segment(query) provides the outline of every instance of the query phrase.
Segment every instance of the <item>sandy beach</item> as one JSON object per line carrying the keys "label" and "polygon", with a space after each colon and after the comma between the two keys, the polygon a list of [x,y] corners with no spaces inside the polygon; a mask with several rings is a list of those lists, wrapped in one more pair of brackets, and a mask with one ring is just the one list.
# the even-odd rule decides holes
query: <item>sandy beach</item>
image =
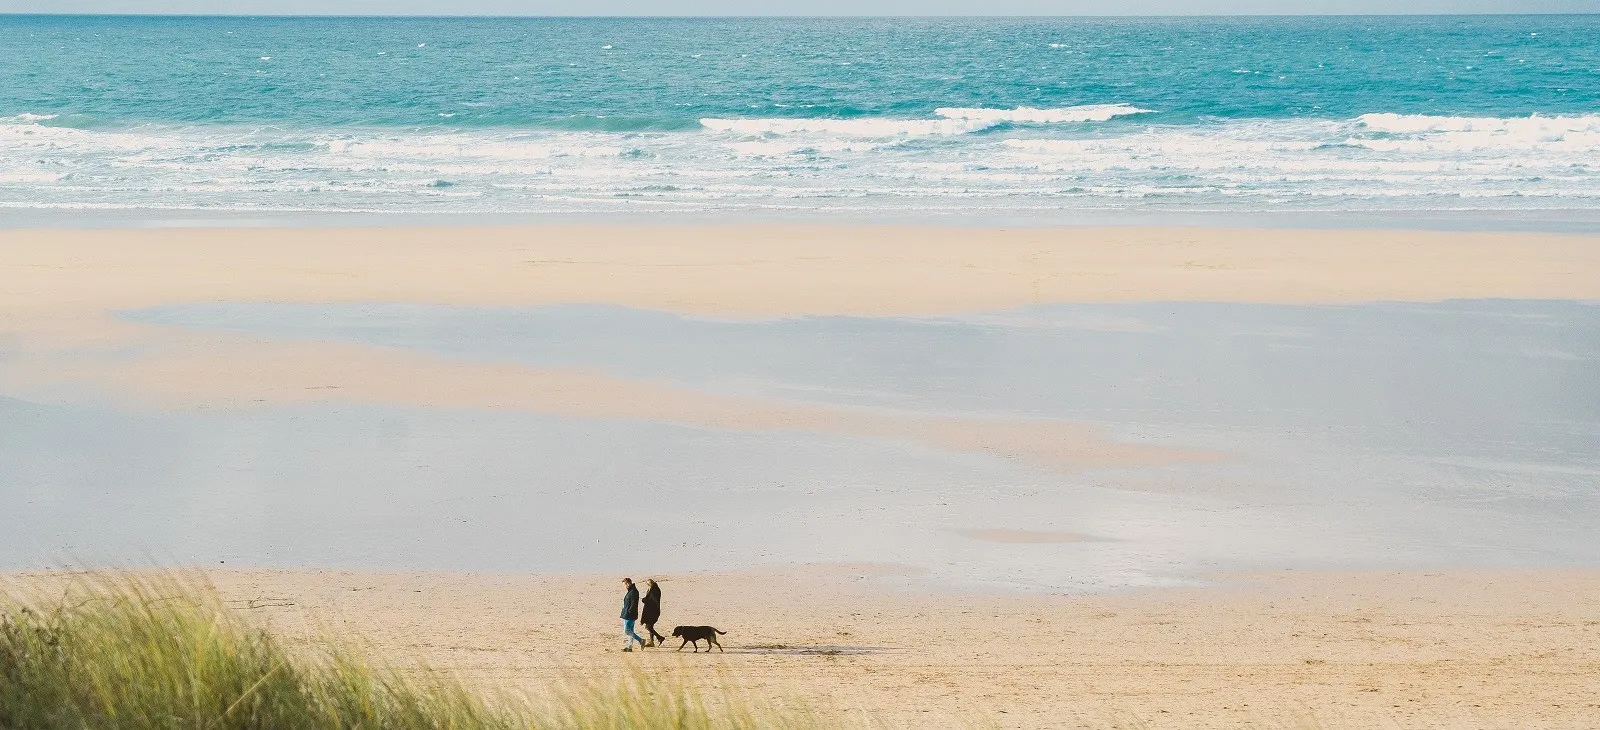
{"label": "sandy beach", "polygon": [[[521,3],[504,0],[31,0],[0,14],[0,428],[0,730],[145,727],[507,730],[621,728],[1600,728],[1600,42],[1596,0],[1226,1],[851,3]],[[655,595],[623,594],[622,577],[660,580],[661,628],[717,626],[725,651],[624,650],[618,614],[653,614]]]}
{"label": "sandy beach", "polygon": [[[1591,455],[1548,445],[1586,442],[1593,421],[1581,409],[1588,313],[1536,307],[1600,299],[1600,237],[1541,234],[1123,228],[929,228],[774,225],[348,229],[3,230],[0,244],[0,415],[13,414],[30,440],[0,454],[17,501],[44,526],[5,546],[10,569],[34,569],[87,535],[116,535],[92,554],[202,566],[227,601],[292,636],[359,636],[387,658],[426,662],[487,685],[534,689],[553,677],[605,675],[629,664],[807,702],[827,712],[903,728],[975,720],[1006,727],[1599,727],[1600,582],[1583,539],[1594,500]],[[782,346],[816,316],[818,361],[857,363],[853,341],[898,343],[890,366],[930,362],[913,391],[876,372],[825,387],[754,367],[779,359],[750,344],[751,369],[729,375],[667,357],[667,327],[743,327]],[[450,348],[408,331],[384,340],[274,330],[292,314],[316,325],[349,316],[365,334],[401,320],[500,312],[525,330],[467,329],[467,319],[441,319],[440,330],[479,345],[510,332],[542,344],[561,305],[585,305],[577,325],[621,342],[653,337],[642,354],[570,362]],[[1405,401],[1438,373],[1384,365],[1343,380],[1389,388],[1296,401],[1320,376],[1312,366],[1404,317],[1413,317],[1392,343],[1433,343],[1397,363],[1417,369],[1463,350],[1486,323],[1567,334],[1485,354],[1431,401]],[[667,622],[712,623],[730,631],[726,655],[618,654],[615,577],[595,568],[666,576]],[[1002,388],[961,391],[963,367],[975,383],[1088,381],[1097,362],[1164,367],[1132,373],[1096,410],[1004,401]],[[1125,395],[1152,382],[1200,392],[1247,366],[1245,354],[1191,371],[1186,352],[1215,339],[1221,353],[1311,352],[1303,360],[1270,362],[1208,399],[1164,410]],[[642,567],[603,551],[590,526],[615,522],[626,534],[677,549]],[[948,359],[969,337],[1038,331],[1069,337],[1048,350],[983,339],[989,369]],[[1224,322],[1212,335],[1146,311],[1048,308],[1154,303]],[[1443,425],[1414,423],[1403,407],[1434,408],[1468,386],[1485,394]],[[185,324],[236,303],[267,326]],[[589,560],[518,570],[518,561],[565,550]],[[1076,353],[1088,364],[1071,377],[1043,368]],[[620,516],[630,499],[682,511]],[[1478,433],[1448,428],[1511,413]],[[514,536],[522,550],[483,567]],[[1010,589],[969,580],[999,570]],[[1081,569],[1095,580],[1047,589]],[[322,447],[326,460],[282,463]],[[125,505],[117,490],[150,479]],[[1132,350],[1135,336],[1168,349]],[[1243,416],[1223,409],[1256,396]],[[1310,370],[1310,380],[1264,378]]]}
{"label": "sandy beach", "polygon": [[8,330],[37,318],[80,315],[175,301],[413,301],[485,305],[604,303],[724,317],[766,317],[811,314],[907,315],[1001,309],[1040,302],[1101,301],[1355,302],[1381,300],[1426,301],[1456,298],[1595,298],[1600,288],[1592,275],[1600,261],[1595,238],[1577,235],[1413,231],[1167,228],[1024,228],[848,226],[767,224],[710,226],[543,226],[488,228],[329,228],[0,230],[0,269],[11,283],[0,296]]}
{"label": "sandy beach", "polygon": [[[733,688],[747,696],[802,703],[841,721],[865,721],[881,727],[935,727],[968,722],[997,727],[1592,728],[1600,711],[1593,687],[1600,672],[1600,572],[1536,570],[1244,575],[1222,577],[1216,587],[1097,597],[957,595],[887,588],[880,581],[896,572],[884,566],[816,566],[791,569],[664,576],[664,623],[711,623],[726,631],[726,652],[709,655],[659,649],[623,655],[612,614],[614,576],[375,573],[358,571],[211,570],[207,575],[229,604],[299,641],[358,640],[380,656],[403,663],[420,661],[483,686],[538,694],[560,680],[608,678],[626,669]],[[7,582],[40,585],[50,578],[12,575]]]}

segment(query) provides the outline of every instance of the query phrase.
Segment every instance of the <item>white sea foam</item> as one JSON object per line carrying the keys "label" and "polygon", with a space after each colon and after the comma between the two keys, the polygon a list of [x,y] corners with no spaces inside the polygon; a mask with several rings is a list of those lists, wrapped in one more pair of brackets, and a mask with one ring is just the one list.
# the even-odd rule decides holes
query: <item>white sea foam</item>
{"label": "white sea foam", "polygon": [[746,140],[728,143],[727,148],[741,155],[756,157],[778,157],[788,155],[808,155],[868,152],[897,143],[893,141],[865,141],[861,139],[832,139],[834,140],[793,141]]}
{"label": "white sea foam", "polygon": [[1554,138],[1572,132],[1600,132],[1600,115],[1566,116],[1533,116],[1508,118],[1411,115],[1387,113],[1362,114],[1356,121],[1360,126],[1374,131],[1407,134],[1445,132],[1486,132],[1518,137],[1532,136]]}
{"label": "white sea foam", "polygon": [[1053,109],[1043,109],[1024,107],[1009,110],[984,108],[937,108],[934,113],[943,118],[990,122],[995,125],[1003,122],[1037,124],[1107,121],[1119,116],[1152,113],[1152,111],[1125,104],[1097,104]]}
{"label": "white sea foam", "polygon": [[1106,121],[1119,116],[1151,112],[1126,104],[1098,104],[1054,109],[1040,109],[1025,107],[1002,109],[952,107],[935,109],[936,119],[850,118],[762,118],[740,119],[702,118],[700,123],[706,130],[751,135],[784,135],[806,133],[875,138],[906,136],[952,135],[984,130],[1006,123],[1043,124]]}
{"label": "white sea foam", "polygon": [[553,143],[547,139],[522,139],[488,135],[457,134],[453,135],[423,135],[407,138],[347,139],[330,140],[325,143],[330,153],[368,159],[417,160],[421,159],[438,160],[484,159],[508,161],[562,157],[616,157],[627,152],[628,148],[606,144],[586,145],[587,137],[577,134],[564,138],[569,144]]}
{"label": "white sea foam", "polygon": [[[481,129],[442,131],[291,129],[205,125],[96,130],[52,126],[44,114],[0,119],[0,207],[372,211],[515,212],[756,209],[963,210],[1186,206],[1220,210],[1258,210],[1280,204],[1324,208],[1433,206],[1467,209],[1570,207],[1600,210],[1600,116],[1481,118],[1373,114],[1346,120],[1292,119],[1123,124],[1101,123],[1143,109],[1122,104],[1060,109],[942,109],[937,119],[710,119],[701,131],[635,132]],[[1005,134],[964,134],[1001,126]]]}
{"label": "white sea foam", "polygon": [[1519,149],[1537,152],[1591,153],[1600,149],[1600,115],[1504,118],[1462,117],[1386,114],[1367,114],[1356,119],[1360,128],[1383,136],[1350,139],[1346,143],[1381,151],[1425,154],[1474,151]]}
{"label": "white sea foam", "polygon": [[950,135],[969,133],[995,126],[995,122],[958,119],[904,119],[870,118],[843,119],[831,118],[767,118],[733,119],[704,118],[699,121],[705,129],[716,132],[729,132],[746,135],[787,135],[805,133],[881,138],[907,136]]}

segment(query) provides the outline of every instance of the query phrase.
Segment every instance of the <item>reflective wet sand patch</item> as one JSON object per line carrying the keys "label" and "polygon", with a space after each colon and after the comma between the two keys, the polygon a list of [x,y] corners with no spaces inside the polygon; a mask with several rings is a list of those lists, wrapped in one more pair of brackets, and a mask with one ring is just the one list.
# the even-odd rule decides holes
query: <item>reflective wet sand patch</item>
{"label": "reflective wet sand patch", "polygon": [[958,534],[971,539],[985,542],[1023,544],[1042,544],[1092,542],[1101,541],[1105,539],[1093,536],[1069,532],[1013,529],[966,529],[957,531]]}
{"label": "reflective wet sand patch", "polygon": [[[0,486],[21,510],[0,518],[0,553],[19,566],[72,556],[164,556],[260,564],[599,571],[621,566],[726,568],[788,562],[872,561],[901,564],[942,585],[1068,591],[1190,583],[1214,569],[1432,564],[1572,564],[1600,558],[1594,543],[1596,411],[1600,308],[1580,303],[1491,301],[1306,307],[1200,304],[1060,305],[941,318],[821,317],[736,322],[614,307],[475,308],[409,304],[313,305],[221,303],[124,312],[124,336],[102,347],[26,341],[0,352],[0,417],[15,437],[0,443]],[[964,530],[1003,530],[1012,541],[1064,534],[1105,538],[1073,542],[995,542],[960,534]]]}
{"label": "reflective wet sand patch", "polygon": [[359,402],[401,406],[516,410],[579,418],[633,419],[725,430],[804,431],[914,443],[934,448],[985,453],[1053,468],[1154,465],[1225,458],[1221,453],[1118,442],[1107,438],[1094,426],[1050,419],[956,416],[720,395],[658,381],[617,378],[599,372],[453,360],[361,345],[243,342],[194,336],[130,355],[20,357],[0,367],[0,379],[14,389],[41,388],[93,390],[113,399],[156,407],[197,408],[328,402]]}

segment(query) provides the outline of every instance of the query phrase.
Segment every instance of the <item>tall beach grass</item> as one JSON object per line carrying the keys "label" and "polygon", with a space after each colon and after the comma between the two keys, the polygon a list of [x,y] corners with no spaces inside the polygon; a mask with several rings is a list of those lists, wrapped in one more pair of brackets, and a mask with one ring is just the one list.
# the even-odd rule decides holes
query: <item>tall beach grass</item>
{"label": "tall beach grass", "polygon": [[170,728],[201,729],[292,728],[477,729],[518,728],[811,728],[823,725],[807,712],[746,703],[729,691],[708,699],[693,687],[657,680],[640,673],[625,674],[613,682],[568,683],[554,688],[542,699],[474,692],[450,677],[428,670],[396,670],[332,642],[318,642],[308,649],[292,646],[230,609],[200,579],[93,573],[68,579],[65,588],[46,597],[37,592],[0,596],[0,728]]}

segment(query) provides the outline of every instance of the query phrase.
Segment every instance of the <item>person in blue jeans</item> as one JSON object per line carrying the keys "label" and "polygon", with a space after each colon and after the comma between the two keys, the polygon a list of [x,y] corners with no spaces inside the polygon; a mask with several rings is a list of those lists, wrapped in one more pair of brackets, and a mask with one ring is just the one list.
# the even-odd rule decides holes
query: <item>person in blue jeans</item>
{"label": "person in blue jeans", "polygon": [[644,640],[634,631],[634,625],[639,616],[640,595],[631,578],[623,578],[623,584],[626,589],[620,616],[623,622],[623,631],[626,642],[623,652],[633,652],[633,643],[637,641],[642,649],[645,644]]}

